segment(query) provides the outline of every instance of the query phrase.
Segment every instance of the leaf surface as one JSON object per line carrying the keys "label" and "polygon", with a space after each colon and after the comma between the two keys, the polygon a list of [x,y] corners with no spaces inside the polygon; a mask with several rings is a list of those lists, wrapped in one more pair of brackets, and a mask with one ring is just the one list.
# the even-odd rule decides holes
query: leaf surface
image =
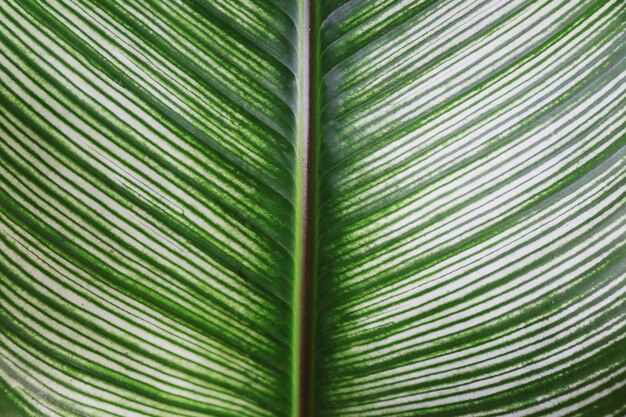
{"label": "leaf surface", "polygon": [[[626,8],[623,1],[375,0],[6,0],[0,3],[0,386],[24,416],[456,416],[623,415],[626,411],[626,68]],[[3,397],[0,412],[15,413]]]}
{"label": "leaf surface", "polygon": [[357,1],[323,3],[321,33],[322,138],[320,160],[320,236],[316,343],[316,415],[332,416],[590,415],[620,415],[626,411],[625,294],[626,183],[624,2],[518,1]]}
{"label": "leaf surface", "polygon": [[291,293],[294,187],[294,23],[289,11],[261,2],[102,2],[8,1],[0,5],[1,68],[0,115],[1,160],[2,330],[0,349],[3,383],[27,412],[36,415],[144,416],[281,415],[289,414],[290,386]]}

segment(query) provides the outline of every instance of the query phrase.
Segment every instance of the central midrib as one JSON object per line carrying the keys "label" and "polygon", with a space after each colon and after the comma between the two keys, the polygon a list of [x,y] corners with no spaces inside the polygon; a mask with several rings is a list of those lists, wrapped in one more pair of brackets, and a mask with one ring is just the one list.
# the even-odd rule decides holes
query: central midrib
{"label": "central midrib", "polygon": [[318,52],[316,36],[317,32],[317,9],[316,0],[300,0],[298,12],[298,35],[297,52],[298,60],[297,147],[296,194],[294,270],[294,281],[293,302],[294,310],[292,328],[292,417],[309,417],[311,408],[313,356],[312,358],[313,332],[312,320],[315,266],[315,239],[316,229],[315,225],[316,185],[315,181],[317,145],[316,137],[317,127],[317,82]]}

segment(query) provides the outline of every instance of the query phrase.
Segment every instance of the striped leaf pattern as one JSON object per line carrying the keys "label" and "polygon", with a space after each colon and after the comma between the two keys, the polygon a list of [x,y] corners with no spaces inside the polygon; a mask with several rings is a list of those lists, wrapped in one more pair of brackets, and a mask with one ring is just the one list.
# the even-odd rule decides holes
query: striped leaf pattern
{"label": "striped leaf pattern", "polygon": [[320,268],[317,305],[316,392],[319,415],[348,416],[626,415],[626,82],[626,4],[622,1],[328,1],[322,6],[321,43],[323,107],[321,122]]}
{"label": "striped leaf pattern", "polygon": [[2,383],[29,416],[271,416],[289,414],[290,393],[291,287],[294,191],[294,22],[291,10],[262,1],[150,1],[8,0],[0,2],[0,204],[0,305],[0,366]]}
{"label": "striped leaf pattern", "polygon": [[[1,0],[0,9],[0,386],[24,416],[152,417],[249,416],[626,416],[626,3],[622,0]],[[0,396],[0,412],[15,414]]]}

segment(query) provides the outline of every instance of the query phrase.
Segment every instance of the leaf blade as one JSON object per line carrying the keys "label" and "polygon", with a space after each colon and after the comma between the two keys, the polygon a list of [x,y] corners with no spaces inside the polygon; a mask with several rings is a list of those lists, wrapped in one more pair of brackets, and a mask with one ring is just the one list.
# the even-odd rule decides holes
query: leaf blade
{"label": "leaf blade", "polygon": [[[324,96],[322,119],[320,268],[318,299],[317,404],[323,415],[540,415],[590,409],[596,400],[613,413],[619,409],[626,365],[618,353],[624,346],[619,318],[623,317],[624,252],[623,196],[624,136],[623,121],[624,11],[619,2],[446,2],[431,4],[411,2],[410,17],[392,13],[393,7],[382,2],[348,2],[328,9],[324,29],[340,34],[323,44]],[[614,302],[592,312],[588,305],[606,296],[602,284],[614,288]],[[394,18],[405,21],[385,32],[375,30]],[[595,337],[607,345],[604,349],[583,340]],[[569,323],[559,335],[551,327]],[[584,331],[571,329],[578,320]],[[377,10],[362,19],[365,9]],[[571,368],[555,362],[569,360]]]}
{"label": "leaf blade", "polygon": [[[291,379],[283,361],[289,356],[293,213],[294,113],[291,102],[293,71],[286,65],[293,57],[258,47],[248,39],[245,30],[289,34],[293,24],[285,13],[260,24],[270,6],[214,2],[209,9],[130,1],[77,4],[66,2],[7,2],[2,4],[2,109],[2,185],[3,303],[2,376],[29,412],[46,415],[284,415],[289,411],[280,405],[289,400]],[[215,7],[249,18],[246,28],[233,33]]]}

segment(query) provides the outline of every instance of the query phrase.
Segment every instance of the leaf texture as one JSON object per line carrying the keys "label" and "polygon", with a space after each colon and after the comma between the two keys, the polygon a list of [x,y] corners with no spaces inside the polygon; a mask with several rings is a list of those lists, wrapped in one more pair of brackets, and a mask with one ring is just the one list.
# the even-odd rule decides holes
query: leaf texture
{"label": "leaf texture", "polygon": [[[0,385],[25,416],[137,417],[274,416],[625,416],[626,408],[626,3],[614,0],[2,0],[0,6]],[[0,412],[13,413],[0,397]]]}
{"label": "leaf texture", "polygon": [[626,9],[624,1],[352,1],[324,1],[321,14],[321,86],[323,98],[321,119],[319,292],[317,298],[316,395],[317,415],[350,416],[624,415],[626,411],[626,239],[625,42]]}
{"label": "leaf texture", "polygon": [[289,414],[294,205],[294,46],[295,26],[291,9],[261,1],[6,1],[0,2],[0,200],[1,306],[0,365],[2,383],[29,416],[274,416]]}

